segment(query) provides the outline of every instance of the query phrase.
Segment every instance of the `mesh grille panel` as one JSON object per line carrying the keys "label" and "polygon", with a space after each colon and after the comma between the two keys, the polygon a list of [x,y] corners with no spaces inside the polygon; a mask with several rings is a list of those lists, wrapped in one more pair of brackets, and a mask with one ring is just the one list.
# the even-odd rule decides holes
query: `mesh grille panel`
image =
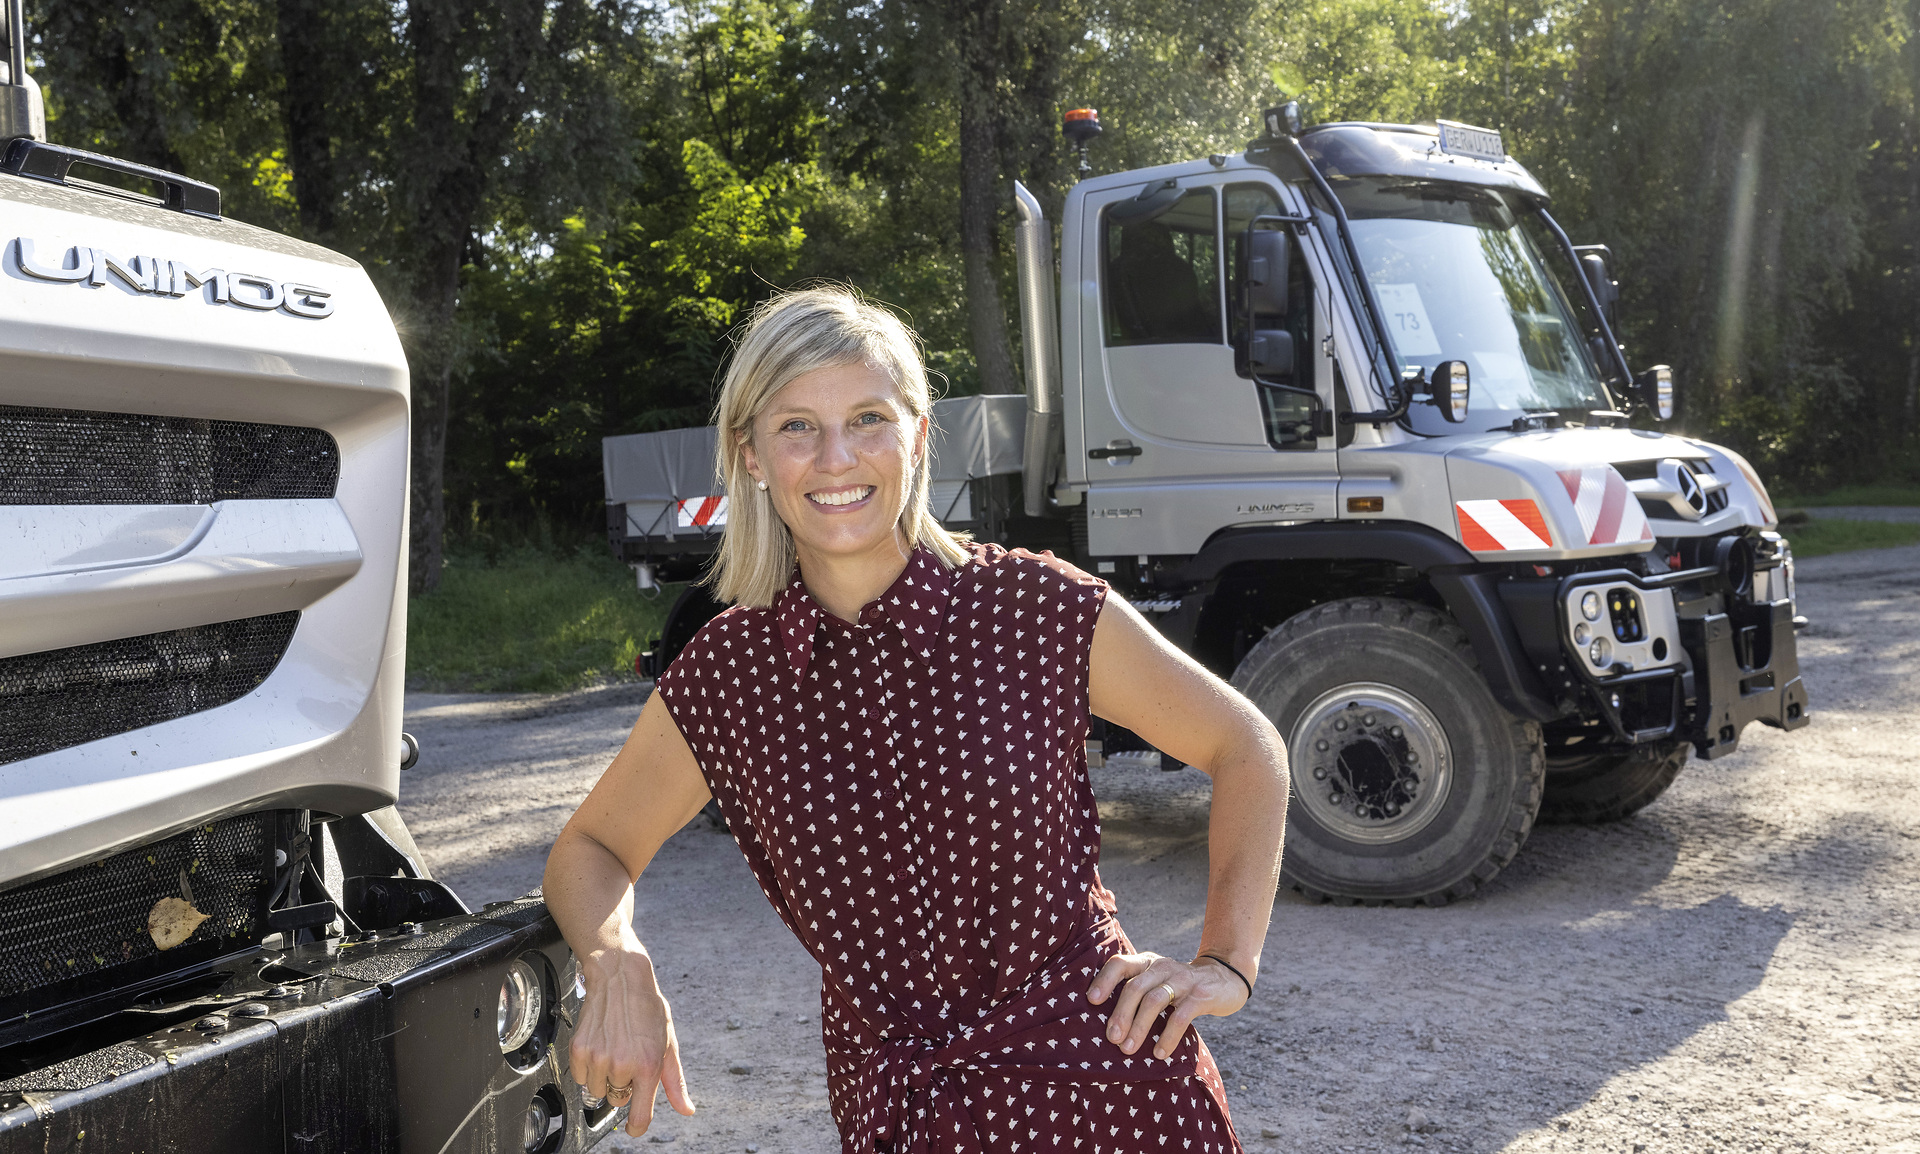
{"label": "mesh grille panel", "polygon": [[329,433],[316,428],[189,418],[0,406],[0,504],[205,504],[220,500],[322,498],[334,496],[339,470],[339,445]]}
{"label": "mesh grille panel", "polygon": [[259,687],[286,652],[300,614],[295,611],[0,659],[0,765],[181,717],[235,701]]}
{"label": "mesh grille panel", "polygon": [[[0,1004],[51,986],[100,986],[99,976],[112,971],[112,984],[132,981],[256,943],[264,933],[264,911],[271,874],[276,814],[269,812],[223,820],[0,894]],[[148,916],[160,899],[190,896],[191,904],[207,918],[184,943],[162,953],[148,932]]]}

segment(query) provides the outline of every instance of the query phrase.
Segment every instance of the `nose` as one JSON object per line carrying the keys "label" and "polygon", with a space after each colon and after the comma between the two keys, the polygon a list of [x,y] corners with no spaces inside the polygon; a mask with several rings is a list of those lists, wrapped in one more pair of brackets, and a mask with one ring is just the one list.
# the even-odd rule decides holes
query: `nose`
{"label": "nose", "polygon": [[850,433],[844,428],[828,427],[819,441],[815,464],[816,470],[829,475],[843,474],[854,468],[858,459]]}

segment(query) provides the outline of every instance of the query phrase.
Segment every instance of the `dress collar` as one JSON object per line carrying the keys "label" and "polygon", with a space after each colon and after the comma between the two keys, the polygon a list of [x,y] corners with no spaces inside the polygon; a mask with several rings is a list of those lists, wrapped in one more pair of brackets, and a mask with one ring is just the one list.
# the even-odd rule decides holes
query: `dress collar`
{"label": "dress collar", "polygon": [[[901,575],[886,592],[862,608],[859,623],[865,627],[888,622],[898,629],[904,641],[929,664],[952,605],[954,576],[926,548],[916,547]],[[805,588],[796,565],[792,579],[775,601],[774,613],[782,644],[796,675],[804,676],[809,665],[817,632],[828,615]]]}

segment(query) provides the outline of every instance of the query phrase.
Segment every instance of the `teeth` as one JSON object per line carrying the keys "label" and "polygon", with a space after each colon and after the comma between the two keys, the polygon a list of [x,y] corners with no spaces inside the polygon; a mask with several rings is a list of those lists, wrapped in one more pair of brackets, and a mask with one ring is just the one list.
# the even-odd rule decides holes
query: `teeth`
{"label": "teeth", "polygon": [[842,506],[862,500],[873,492],[873,486],[865,486],[859,488],[834,494],[812,493],[808,494],[809,499],[820,504],[832,506]]}

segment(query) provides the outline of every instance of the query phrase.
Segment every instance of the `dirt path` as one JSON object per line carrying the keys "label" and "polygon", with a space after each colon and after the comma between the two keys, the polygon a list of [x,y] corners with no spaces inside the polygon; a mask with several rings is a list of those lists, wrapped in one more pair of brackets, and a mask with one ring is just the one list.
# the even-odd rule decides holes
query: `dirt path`
{"label": "dirt path", "polygon": [[[1690,765],[1667,796],[1632,820],[1601,828],[1539,827],[1516,863],[1478,898],[1440,911],[1311,906],[1290,893],[1277,903],[1256,1002],[1232,1019],[1202,1023],[1229,1081],[1235,1119],[1250,1151],[1360,1151],[1407,1145],[1470,1151],[1920,1151],[1920,787],[1908,752],[1920,746],[1920,547],[1830,556],[1800,565],[1801,608],[1814,620],[1800,641],[1816,720],[1794,735],[1750,726],[1733,758]],[[642,884],[638,924],[668,978],[700,1116],[664,1115],[650,1140],[615,1139],[601,1149],[631,1149],[669,1137],[680,1151],[837,1151],[825,1105],[815,967],[777,923],[724,834],[692,827],[670,842]],[[537,884],[547,843],[617,747],[642,698],[630,686],[558,698],[409,698],[408,726],[426,748],[402,801],[415,834],[442,875],[473,902],[515,895]],[[1095,770],[1106,828],[1103,871],[1136,943],[1175,955],[1194,949],[1204,891],[1206,779],[1195,771]],[[1406,1129],[1415,1108],[1432,1128]]]}

